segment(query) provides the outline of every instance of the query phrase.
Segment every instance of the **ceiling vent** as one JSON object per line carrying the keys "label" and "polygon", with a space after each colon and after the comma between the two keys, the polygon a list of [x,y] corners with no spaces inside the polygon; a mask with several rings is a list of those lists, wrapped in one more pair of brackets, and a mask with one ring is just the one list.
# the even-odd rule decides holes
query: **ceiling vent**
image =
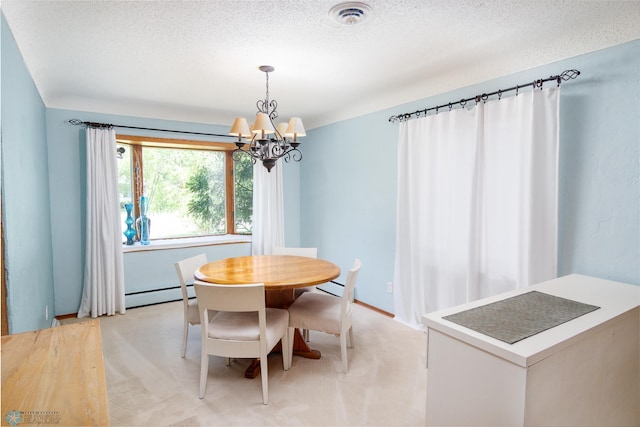
{"label": "ceiling vent", "polygon": [[345,26],[353,26],[365,22],[371,13],[372,9],[368,4],[361,2],[344,2],[334,6],[330,9],[329,14],[338,24]]}

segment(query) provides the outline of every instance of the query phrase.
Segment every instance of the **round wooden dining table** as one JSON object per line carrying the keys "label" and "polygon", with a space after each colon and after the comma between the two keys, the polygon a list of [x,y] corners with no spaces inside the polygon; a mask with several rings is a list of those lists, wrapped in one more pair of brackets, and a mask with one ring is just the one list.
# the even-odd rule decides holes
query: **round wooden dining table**
{"label": "round wooden dining table", "polygon": [[[228,258],[207,263],[195,271],[194,276],[197,280],[210,283],[234,285],[235,284],[264,283],[265,289],[265,303],[267,307],[286,309],[295,300],[295,289],[325,283],[337,278],[340,274],[339,267],[328,261],[316,258],[286,255],[259,255]],[[319,351],[311,349],[304,340],[298,329],[294,336],[294,354],[300,356],[313,359],[318,359],[322,356]],[[249,378],[255,378],[259,372],[259,363],[254,363],[245,371],[245,376]]]}

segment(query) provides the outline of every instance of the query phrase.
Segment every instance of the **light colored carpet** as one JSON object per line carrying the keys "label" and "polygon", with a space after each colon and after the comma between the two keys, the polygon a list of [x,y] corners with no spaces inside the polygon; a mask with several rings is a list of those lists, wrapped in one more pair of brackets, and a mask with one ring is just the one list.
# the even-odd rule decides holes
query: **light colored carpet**
{"label": "light colored carpet", "polygon": [[211,357],[205,399],[198,399],[198,387],[200,363],[200,326],[190,326],[186,358],[180,358],[182,327],[182,302],[176,302],[128,310],[126,314],[101,318],[101,326],[111,424],[115,426],[183,426],[261,426],[423,426],[425,421],[426,375],[424,334],[362,306],[355,305],[354,320],[355,348],[349,350],[349,373],[342,373],[339,337],[312,331],[309,345],[323,354],[320,360],[312,360],[294,356],[292,368],[283,372],[281,354],[269,356],[269,406],[262,405],[260,376],[253,380],[243,378],[250,360],[238,359],[230,366],[226,366],[223,358]]}

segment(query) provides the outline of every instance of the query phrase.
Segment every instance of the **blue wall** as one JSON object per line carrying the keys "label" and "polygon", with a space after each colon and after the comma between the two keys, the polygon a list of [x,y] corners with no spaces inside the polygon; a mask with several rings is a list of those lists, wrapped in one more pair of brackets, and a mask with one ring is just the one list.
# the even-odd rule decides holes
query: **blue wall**
{"label": "blue wall", "polygon": [[301,200],[301,243],[306,246],[318,246],[319,256],[339,263],[344,273],[357,256],[363,261],[355,298],[393,313],[393,298],[385,289],[393,277],[395,250],[396,186],[398,125],[387,122],[389,116],[434,106],[550,76],[575,67],[583,73],[576,79],[562,85],[559,178],[559,275],[578,273],[640,285],[640,187],[639,183],[640,40],[460,89],[393,108],[311,130],[304,143],[305,160],[301,172],[302,185]]}
{"label": "blue wall", "polygon": [[[209,261],[231,257],[251,255],[251,243],[245,243],[231,244],[214,245],[152,251],[128,252],[124,254],[125,287],[128,294],[125,298],[127,307],[135,307],[160,302],[178,300],[182,298],[180,289],[169,289],[161,291],[140,293],[140,291],[176,287],[179,283],[174,265],[177,261],[204,253]],[[188,290],[189,295],[195,297],[195,291],[191,286]]]}
{"label": "blue wall", "polygon": [[559,244],[559,275],[578,273],[640,285],[640,85],[640,40],[563,62],[560,66],[577,68],[583,73],[578,79],[562,88],[561,113]]}
{"label": "blue wall", "polygon": [[[388,282],[393,280],[395,245],[396,191],[396,155],[397,133],[396,126],[389,125],[387,121],[388,113],[375,113],[356,119],[345,121],[310,131],[304,144],[305,163],[301,169],[303,191],[301,195],[301,238],[302,246],[318,247],[318,257],[328,259],[340,266],[342,274],[336,281],[344,283],[347,272],[357,257],[361,259],[362,265],[356,289],[356,299],[393,313],[392,297],[386,290]],[[341,295],[341,289],[329,286],[321,287]]]}
{"label": "blue wall", "polygon": [[50,326],[55,312],[53,279],[51,226],[49,214],[49,183],[45,120],[45,107],[21,56],[3,15],[0,22],[1,30],[2,80],[1,84],[2,120],[2,210],[4,230],[5,270],[6,278],[9,333],[18,333]]}

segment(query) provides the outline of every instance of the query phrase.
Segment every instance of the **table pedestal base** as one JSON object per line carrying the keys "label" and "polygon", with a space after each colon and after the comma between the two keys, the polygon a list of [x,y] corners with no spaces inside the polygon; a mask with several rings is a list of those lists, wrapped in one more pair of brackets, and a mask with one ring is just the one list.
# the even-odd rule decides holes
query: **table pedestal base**
{"label": "table pedestal base", "polygon": [[[286,289],[284,290],[266,290],[265,297],[266,307],[279,308],[286,309],[292,304],[295,298],[294,289]],[[294,334],[293,355],[311,359],[321,359],[321,353],[317,350],[311,349],[305,341],[299,329],[296,329]],[[260,372],[260,363],[259,359],[254,359],[245,372],[245,378],[254,379]],[[275,346],[271,353],[282,352],[281,342]]]}
{"label": "table pedestal base", "polygon": [[[299,356],[310,359],[321,359],[321,352],[310,348],[303,338],[299,329],[296,329],[294,335],[293,355]],[[251,379],[255,379],[260,372],[260,359],[254,359],[245,371],[245,378]],[[282,348],[281,343],[278,343],[271,353],[282,352]]]}

